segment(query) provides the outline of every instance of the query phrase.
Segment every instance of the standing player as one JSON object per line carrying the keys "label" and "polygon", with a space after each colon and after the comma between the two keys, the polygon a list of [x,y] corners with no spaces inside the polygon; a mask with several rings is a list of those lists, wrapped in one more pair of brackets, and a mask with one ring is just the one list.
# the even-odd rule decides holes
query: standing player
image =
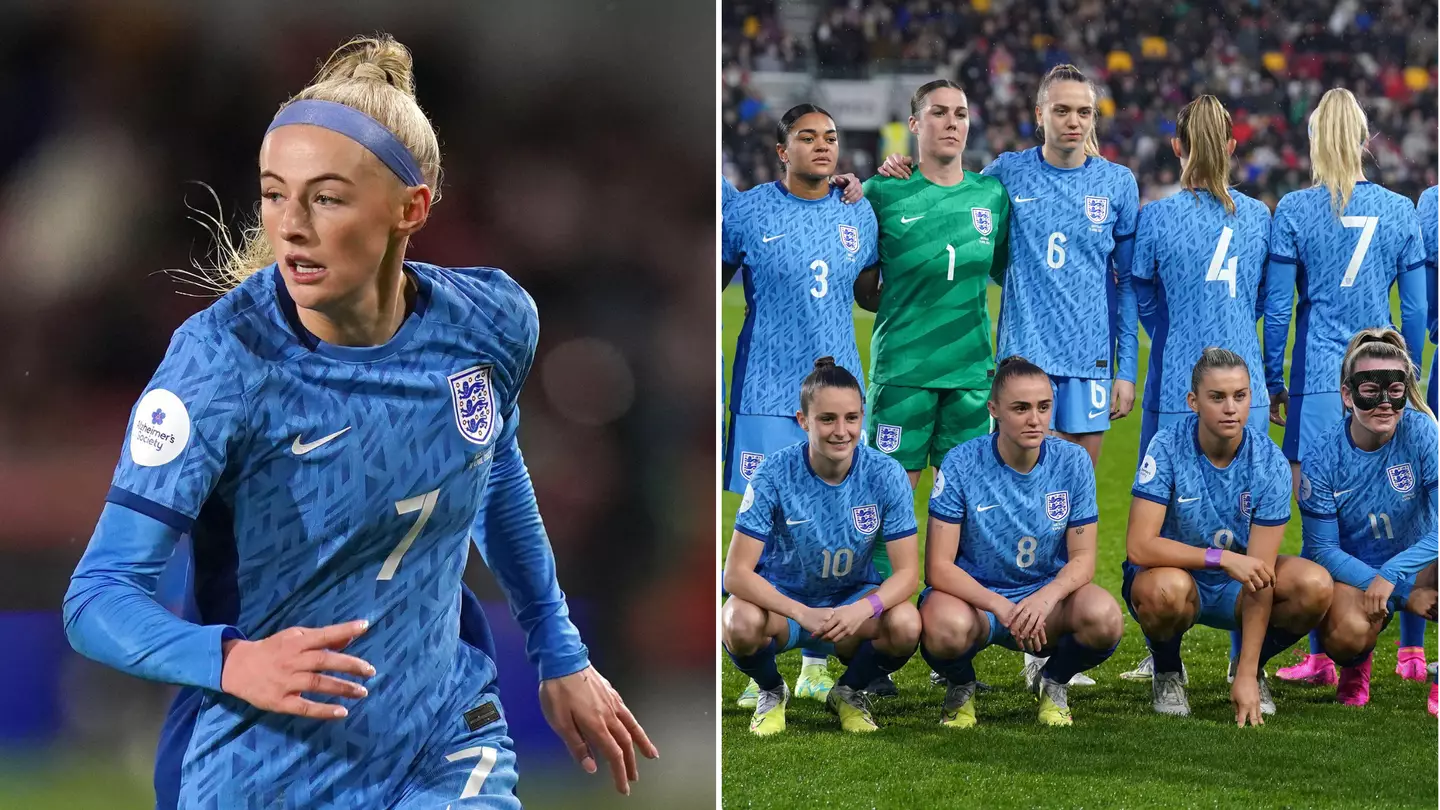
{"label": "standing player", "polygon": [[1276,711],[1263,670],[1265,663],[1317,625],[1331,602],[1331,580],[1322,568],[1312,561],[1277,554],[1291,510],[1284,457],[1261,429],[1249,426],[1251,376],[1242,358],[1227,349],[1206,348],[1193,369],[1189,403],[1195,415],[1157,431],[1137,474],[1126,537],[1127,550],[1122,593],[1131,612],[1143,630],[1154,658],[1153,709],[1161,714],[1188,715],[1180,654],[1182,636],[1196,623],[1244,634],[1231,692],[1237,725],[1264,723],[1260,715]]}
{"label": "standing player", "polygon": [[[729,404],[730,419],[724,465],[725,489],[740,494],[762,461],[773,451],[806,439],[793,414],[793,395],[819,355],[836,356],[842,368],[860,368],[852,308],[857,275],[876,261],[876,219],[870,203],[845,204],[842,189],[831,184],[839,151],[838,133],[831,115],[813,104],[801,104],[787,111],[777,125],[777,154],[785,169],[784,179],[752,189],[732,198],[722,222],[722,264],[741,271],[746,301],[745,320],[737,342]],[[797,696],[825,700],[834,681],[818,648],[803,651],[802,670],[796,685]],[[757,691],[750,683],[739,698],[742,706],[750,705]]]}
{"label": "standing player", "polygon": [[949,681],[940,723],[956,729],[976,725],[974,656],[992,643],[1050,657],[1027,666],[1026,683],[1040,697],[1039,722],[1054,726],[1072,725],[1066,687],[1075,674],[1103,663],[1114,652],[1124,627],[1118,604],[1108,592],[1094,584],[1097,509],[1094,470],[1081,447],[1046,435],[1053,398],[1046,372],[1020,357],[1001,361],[988,405],[998,432],[973,439],[946,455],[931,493],[926,554],[927,589],[921,595],[922,652],[929,665]]}
{"label": "standing player", "polygon": [[[1333,603],[1317,631],[1325,655],[1340,666],[1337,699],[1354,707],[1368,703],[1372,654],[1376,639],[1395,613],[1435,621],[1437,536],[1437,428],[1433,415],[1421,400],[1413,364],[1400,335],[1392,329],[1366,329],[1352,338],[1343,358],[1341,393],[1348,415],[1314,439],[1303,460],[1299,497],[1307,555],[1325,567],[1335,579]],[[1436,693],[1431,689],[1429,713],[1436,714]]]}
{"label": "standing player", "polygon": [[[441,168],[435,132],[415,101],[410,53],[387,36],[348,42],[273,120],[259,152],[262,228],[222,272],[239,286],[177,330],[166,356],[131,415],[131,433],[94,534],[63,605],[68,638],[85,655],[140,677],[182,685],[162,737],[155,770],[158,807],[231,805],[240,799],[275,807],[516,807],[514,755],[476,602],[461,599],[469,536],[502,584],[541,674],[541,699],[547,718],[588,771],[603,754],[622,793],[636,777],[632,741],[651,757],[657,754],[614,690],[593,668],[568,613],[516,437],[518,392],[533,362],[538,328],[534,303],[514,281],[493,268],[447,269],[403,260],[409,240],[426,223]],[[153,600],[156,574],[186,531],[194,546],[196,622],[174,617]]]}
{"label": "standing player", "polygon": [[[1003,285],[998,355],[1026,357],[1049,373],[1056,390],[1052,427],[1056,434],[1084,446],[1095,466],[1110,419],[1127,416],[1133,406],[1138,359],[1137,308],[1130,281],[1131,253],[1139,206],[1138,186],[1130,170],[1099,157],[1094,148],[1096,90],[1084,74],[1072,65],[1058,65],[1045,76],[1038,89],[1035,113],[1044,146],[1000,155],[982,173],[1000,180],[1010,198],[1010,255]],[[909,158],[892,154],[879,171],[891,177],[910,177]]]}
{"label": "standing player", "polygon": [[877,175],[864,183],[866,199],[873,205],[880,225],[879,267],[864,271],[856,288],[859,304],[876,313],[868,402],[868,442],[904,465],[913,488],[927,465],[936,467],[952,448],[989,430],[986,401],[995,364],[985,290],[987,277],[999,278],[1007,259],[1009,206],[1003,186],[995,180],[963,169],[961,158],[968,136],[969,112],[965,93],[954,81],[940,79],[920,86],[911,99],[910,131],[918,137],[919,169],[905,180]]}
{"label": "standing player", "polygon": [[[1219,346],[1238,353],[1252,373],[1249,425],[1264,426],[1269,404],[1262,375],[1260,345],[1255,326],[1257,306],[1269,245],[1271,216],[1264,204],[1227,187],[1234,144],[1230,115],[1214,96],[1204,95],[1188,104],[1178,113],[1172,148],[1181,161],[1183,191],[1142,208],[1134,251],[1133,274],[1140,319],[1152,339],[1141,416],[1140,458],[1157,429],[1184,420],[1192,413],[1187,404],[1190,386],[1189,372],[1206,346]],[[1136,669],[1121,676],[1138,680],[1150,677],[1153,662],[1148,656]],[[1231,670],[1239,656],[1239,633],[1232,634]]]}
{"label": "standing player", "polygon": [[[1364,179],[1361,160],[1369,134],[1366,117],[1350,91],[1338,87],[1325,93],[1310,120],[1310,149],[1315,186],[1287,194],[1276,207],[1266,285],[1264,340],[1266,379],[1271,399],[1272,421],[1285,426],[1282,446],[1297,487],[1300,464],[1311,441],[1343,416],[1339,384],[1342,358],[1349,339],[1362,329],[1391,325],[1390,289],[1398,285],[1401,311],[1401,331],[1418,366],[1423,349],[1427,287],[1424,275],[1424,245],[1412,204],[1403,197]],[[1319,658],[1319,637],[1312,633],[1309,657],[1277,673],[1281,679],[1333,684],[1334,672],[1328,659]],[[1283,375],[1293,295],[1299,294],[1288,391]]]}
{"label": "standing player", "polygon": [[[784,730],[788,690],[776,667],[775,655],[809,641],[830,647],[850,664],[825,701],[847,732],[877,731],[863,689],[877,678],[899,670],[914,652],[920,631],[919,615],[909,600],[917,587],[919,566],[912,491],[898,463],[859,443],[863,419],[861,388],[855,377],[828,357],[819,359],[801,386],[799,420],[808,440],[771,453],[747,485],[726,561],[724,583],[731,596],[724,606],[722,622],[724,647],[737,667],[759,684],[760,692],[750,731],[764,737]],[[894,571],[883,575],[873,565],[874,546],[884,542]]]}

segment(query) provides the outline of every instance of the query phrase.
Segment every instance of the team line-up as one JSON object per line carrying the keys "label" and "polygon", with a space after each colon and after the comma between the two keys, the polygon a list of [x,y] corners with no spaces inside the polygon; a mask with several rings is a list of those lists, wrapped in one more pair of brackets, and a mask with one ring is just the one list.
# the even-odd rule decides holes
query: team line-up
{"label": "team line-up", "polygon": [[[894,691],[890,678],[918,649],[946,690],[940,722],[956,729],[977,724],[974,655],[994,643],[1022,652],[1042,724],[1071,725],[1068,688],[1115,651],[1123,628],[1118,600],[1095,583],[1096,469],[1105,429],[1135,407],[1139,328],[1151,336],[1121,595],[1152,653],[1129,677],[1150,677],[1157,713],[1189,715],[1180,639],[1196,623],[1231,631],[1231,696],[1237,724],[1258,724],[1275,711],[1265,664],[1309,632],[1310,654],[1279,677],[1335,687],[1341,704],[1367,702],[1375,640],[1397,613],[1401,615],[1400,675],[1425,681],[1424,630],[1436,615],[1436,370],[1422,401],[1417,371],[1427,325],[1435,340],[1436,187],[1411,201],[1363,179],[1367,118],[1348,90],[1331,89],[1309,117],[1314,186],[1285,195],[1274,211],[1227,185],[1233,141],[1229,114],[1214,96],[1202,96],[1179,111],[1172,147],[1182,164],[1182,191],[1141,208],[1134,175],[1095,150],[1095,87],[1068,64],[1051,70],[1038,87],[1034,113],[1043,146],[1001,155],[978,175],[961,167],[970,116],[964,89],[948,79],[926,83],[910,99],[919,162],[892,155],[865,185],[834,172],[839,136],[830,114],[808,103],[786,112],[775,133],[785,178],[740,194],[723,181],[722,284],[740,274],[747,308],[734,359],[724,471],[726,489],[743,494],[724,571],[723,647],[751,683],[741,697],[758,736],[781,732],[791,692],[776,668],[776,654],[799,647],[804,655],[795,695],[823,700],[848,732],[876,730],[868,696]],[[926,466],[933,467],[922,594],[913,489]],[[863,385],[850,301],[876,313],[869,373]],[[1278,554],[1294,495],[1300,506],[1304,544],[1301,557]],[[997,350],[992,345],[985,285],[1002,287]],[[849,665],[837,681],[826,670],[831,653]],[[1399,288],[1400,329],[1391,324],[1391,287]],[[1280,447],[1264,431],[1267,419],[1285,428]]]}

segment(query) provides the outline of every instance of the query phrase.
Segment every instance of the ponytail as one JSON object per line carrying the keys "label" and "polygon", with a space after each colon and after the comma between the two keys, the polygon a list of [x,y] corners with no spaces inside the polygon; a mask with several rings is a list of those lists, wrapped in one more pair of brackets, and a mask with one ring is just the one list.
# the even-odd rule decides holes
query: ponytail
{"label": "ponytail", "polygon": [[1309,122],[1310,152],[1313,182],[1329,189],[1334,214],[1338,217],[1342,215],[1351,197],[1356,181],[1362,170],[1362,157],[1370,136],[1366,115],[1351,92],[1343,88],[1333,88],[1323,95]]}
{"label": "ponytail", "polygon": [[1181,184],[1199,199],[1195,189],[1204,188],[1220,201],[1229,215],[1235,215],[1236,205],[1229,191],[1230,159],[1227,146],[1233,132],[1231,115],[1214,95],[1203,95],[1184,106],[1177,117],[1176,130],[1182,150],[1189,157],[1181,175]]}

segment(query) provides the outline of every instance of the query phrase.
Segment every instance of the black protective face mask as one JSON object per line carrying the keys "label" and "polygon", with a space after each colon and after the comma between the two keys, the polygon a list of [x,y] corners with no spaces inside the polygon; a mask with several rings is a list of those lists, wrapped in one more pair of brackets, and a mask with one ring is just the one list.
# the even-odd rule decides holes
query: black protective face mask
{"label": "black protective face mask", "polygon": [[[1356,410],[1371,411],[1384,402],[1389,402],[1393,410],[1398,411],[1402,410],[1406,403],[1409,391],[1408,375],[1405,371],[1392,369],[1383,369],[1353,372],[1346,381],[1351,393]],[[1362,396],[1360,389],[1361,383],[1374,383],[1381,389],[1378,395],[1371,397]],[[1406,387],[1404,394],[1397,398],[1390,395],[1389,389],[1395,382],[1404,383]]]}

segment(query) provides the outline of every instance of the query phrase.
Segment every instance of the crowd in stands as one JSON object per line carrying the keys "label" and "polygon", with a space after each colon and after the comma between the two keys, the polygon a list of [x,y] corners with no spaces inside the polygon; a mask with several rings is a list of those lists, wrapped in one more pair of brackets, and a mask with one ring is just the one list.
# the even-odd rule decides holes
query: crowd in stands
{"label": "crowd in stands", "polygon": [[[814,3],[814,25],[795,30],[795,13],[779,16],[774,2],[736,3],[722,17],[723,168],[741,189],[775,178],[774,120],[785,111],[772,108],[747,82],[753,71],[803,70],[818,78],[868,78],[888,72],[928,73],[956,79],[966,88],[972,121],[965,164],[977,171],[999,153],[1037,145],[1033,109],[1039,79],[1052,66],[1069,62],[1082,68],[1100,87],[1098,135],[1103,156],[1133,169],[1145,200],[1167,196],[1178,188],[1179,164],[1169,147],[1179,109],[1198,94],[1214,93],[1232,113],[1237,144],[1231,177],[1236,186],[1273,206],[1283,194],[1311,183],[1306,119],[1324,91],[1339,85],[1353,91],[1370,117],[1368,178],[1412,198],[1436,180],[1436,2],[1428,0],[1384,4],[1303,0],[1131,0],[1121,3],[1098,0],[905,0]],[[870,153],[874,139],[850,138],[842,120],[842,169],[867,178],[883,156]]]}

